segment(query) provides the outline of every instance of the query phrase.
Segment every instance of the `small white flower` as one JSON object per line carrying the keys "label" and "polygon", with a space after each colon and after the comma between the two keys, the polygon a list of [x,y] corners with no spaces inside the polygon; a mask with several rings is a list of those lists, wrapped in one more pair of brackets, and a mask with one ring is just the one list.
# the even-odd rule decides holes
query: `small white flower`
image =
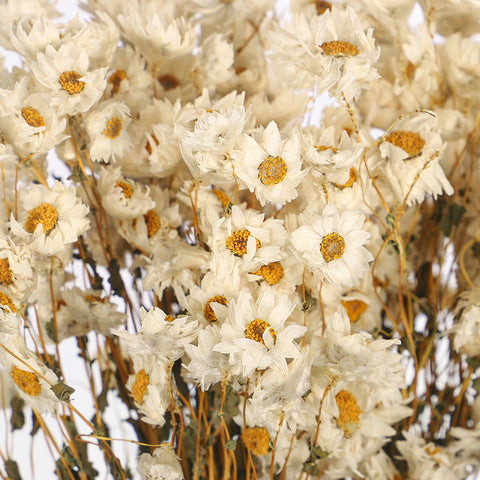
{"label": "small white flower", "polygon": [[108,100],[98,105],[94,110],[90,111],[88,115],[85,119],[85,126],[90,137],[91,141],[89,150],[92,159],[96,161],[103,161],[108,163],[110,160],[115,161],[116,157],[122,157],[133,144],[127,131],[130,120],[130,111],[125,104],[111,100]]}
{"label": "small white flower", "polygon": [[62,253],[68,246],[77,241],[79,236],[89,228],[89,221],[87,217],[88,209],[76,195],[75,188],[66,186],[57,181],[51,189],[43,185],[34,185],[29,189],[21,190],[19,194],[20,213],[17,221],[12,212],[10,220],[10,227],[13,234],[26,242],[35,253],[44,256],[56,255]]}
{"label": "small white flower", "polygon": [[179,459],[175,454],[170,444],[157,448],[152,455],[145,453],[140,455],[138,463],[138,470],[143,480],[183,480],[184,477]]}
{"label": "small white flower", "polygon": [[[369,262],[373,260],[373,256],[364,246],[370,237],[369,233],[362,228],[365,220],[364,215],[351,211],[344,211],[340,214],[334,204],[330,203],[323,210],[321,216],[313,215],[310,221],[291,233],[291,243],[298,256],[305,264],[307,268],[322,278],[324,277],[333,285],[339,289],[343,286],[352,287],[357,279],[362,277],[369,268]],[[303,221],[307,222],[307,217],[303,216]]]}
{"label": "small white flower", "polygon": [[229,314],[227,321],[220,327],[220,334],[223,340],[214,347],[214,351],[229,355],[228,360],[230,374],[250,378],[256,369],[263,370],[273,366],[277,367],[284,376],[287,372],[287,358],[300,358],[300,351],[294,339],[303,335],[307,328],[299,325],[284,325],[296,306],[287,296],[276,298],[269,289],[264,289],[255,303],[249,291],[241,291],[237,301],[233,300],[228,304]]}
{"label": "small white flower", "polygon": [[282,140],[282,136],[276,123],[271,121],[261,134],[259,143],[252,137],[244,135],[238,141],[238,151],[233,156],[236,174],[246,184],[250,191],[254,193],[263,207],[268,201],[282,205],[296,198],[297,194],[296,188],[304,176],[306,172],[301,170],[300,145],[298,133],[294,131],[286,140]]}

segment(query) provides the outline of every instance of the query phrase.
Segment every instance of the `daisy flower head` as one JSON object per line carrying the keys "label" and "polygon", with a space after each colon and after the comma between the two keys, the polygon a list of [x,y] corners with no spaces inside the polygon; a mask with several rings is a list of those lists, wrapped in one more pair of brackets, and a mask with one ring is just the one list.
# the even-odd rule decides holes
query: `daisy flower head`
{"label": "daisy flower head", "polygon": [[309,19],[301,14],[294,15],[291,31],[275,33],[272,40],[277,56],[287,67],[303,88],[309,83],[317,86],[319,95],[327,90],[334,96],[339,99],[345,98],[349,103],[359,97],[362,88],[366,88],[370,82],[379,76],[373,65],[379,56],[379,50],[374,46],[373,29],[369,29],[365,32],[353,8],[341,9],[334,7],[321,15],[314,16]]}
{"label": "daisy flower head", "polygon": [[301,355],[300,350],[294,340],[306,333],[306,327],[298,325],[284,325],[297,305],[286,296],[276,298],[269,289],[263,289],[257,301],[253,300],[251,293],[246,290],[240,292],[238,299],[230,301],[228,305],[229,313],[227,320],[220,328],[221,342],[214,346],[214,351],[228,355],[229,370],[232,375],[238,375],[244,378],[249,378],[257,370],[264,370],[272,366],[277,367],[284,376],[287,372],[287,359],[297,358]]}
{"label": "daisy flower head", "polygon": [[302,219],[304,224],[290,234],[290,242],[296,254],[310,271],[318,275],[320,279],[324,278],[339,289],[343,286],[352,287],[358,278],[363,277],[364,273],[369,270],[369,262],[373,260],[373,255],[364,247],[371,235],[363,229],[365,218],[363,214],[346,210],[340,213],[334,204],[328,203],[324,208],[321,215],[312,215],[309,220],[305,215]]}
{"label": "daisy flower head", "polygon": [[57,50],[51,46],[47,46],[45,53],[39,53],[35,62],[30,64],[33,73],[38,82],[50,91],[50,101],[63,113],[71,115],[88,111],[101,97],[106,86],[106,74],[107,68],[89,70],[89,59],[87,51],[72,41],[61,46]]}
{"label": "daisy flower head", "polygon": [[124,103],[108,100],[98,105],[95,109],[90,111],[85,119],[85,125],[91,141],[89,150],[91,157],[94,161],[102,161],[108,163],[110,160],[115,161],[116,157],[122,157],[128,150],[132,144],[127,128],[131,121],[129,108]]}
{"label": "daisy flower head", "polygon": [[19,195],[20,212],[17,220],[11,213],[10,226],[13,235],[25,241],[36,254],[42,256],[58,255],[63,252],[72,244],[77,241],[79,236],[89,228],[89,220],[87,216],[89,209],[76,195],[75,188],[64,185],[57,180],[51,189],[43,185],[33,185],[30,189],[20,190]]}
{"label": "daisy flower head", "polygon": [[180,460],[176,455],[170,444],[166,444],[155,449],[152,456],[148,453],[142,453],[139,458],[138,463],[138,472],[140,473],[142,480],[160,480],[164,479],[173,480],[183,480],[184,477]]}
{"label": "daisy flower head", "polygon": [[102,205],[107,213],[118,220],[123,220],[132,219],[141,215],[147,214],[147,212],[155,207],[155,203],[152,199],[148,187],[144,187],[124,177],[121,173],[121,167],[102,167],[98,184],[98,188],[102,199]]}
{"label": "daisy flower head", "polygon": [[238,176],[256,196],[263,207],[268,202],[284,204],[296,198],[297,194],[296,188],[307,171],[301,171],[300,142],[298,132],[295,131],[284,141],[276,123],[272,120],[259,136],[259,142],[249,135],[243,135],[238,142],[238,151],[233,156],[235,171]]}

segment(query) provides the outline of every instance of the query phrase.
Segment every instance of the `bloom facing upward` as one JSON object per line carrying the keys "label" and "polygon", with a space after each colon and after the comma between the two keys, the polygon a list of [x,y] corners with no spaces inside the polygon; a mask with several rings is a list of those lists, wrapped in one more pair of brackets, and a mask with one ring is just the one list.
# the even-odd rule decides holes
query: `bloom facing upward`
{"label": "bloom facing upward", "polygon": [[[344,211],[340,214],[334,204],[330,203],[323,210],[321,216],[312,216],[311,220],[291,233],[290,241],[298,256],[311,271],[323,278],[339,289],[343,286],[352,287],[357,279],[362,277],[365,272],[369,270],[369,262],[373,260],[373,256],[364,246],[371,235],[362,228],[365,220],[364,215],[351,211]],[[304,215],[303,219],[305,223],[307,219]]]}

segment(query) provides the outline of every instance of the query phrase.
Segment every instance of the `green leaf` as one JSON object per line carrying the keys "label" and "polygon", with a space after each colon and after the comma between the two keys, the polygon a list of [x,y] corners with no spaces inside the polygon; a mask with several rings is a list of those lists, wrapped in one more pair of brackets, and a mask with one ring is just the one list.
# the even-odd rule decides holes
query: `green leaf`
{"label": "green leaf", "polygon": [[329,454],[329,452],[322,449],[321,447],[317,446],[312,446],[310,449],[311,452],[314,457],[318,459],[324,458],[328,456]]}
{"label": "green leaf", "polygon": [[14,396],[12,399],[10,404],[12,411],[10,422],[11,424],[12,430],[20,429],[24,427],[25,421],[25,417],[23,411],[24,405],[25,407],[25,402],[22,398],[18,396]]}
{"label": "green leaf", "polygon": [[115,295],[121,296],[125,289],[123,281],[120,274],[120,269],[118,261],[114,258],[109,262],[108,269],[109,274],[110,272],[110,277],[109,282],[113,291]]}
{"label": "green leaf", "polygon": [[60,400],[69,403],[70,401],[70,396],[75,390],[75,389],[67,385],[63,382],[59,380],[56,384],[51,387],[51,389]]}
{"label": "green leaf", "polygon": [[226,449],[231,451],[235,451],[237,445],[237,441],[232,439],[231,439],[226,443],[225,447]]}

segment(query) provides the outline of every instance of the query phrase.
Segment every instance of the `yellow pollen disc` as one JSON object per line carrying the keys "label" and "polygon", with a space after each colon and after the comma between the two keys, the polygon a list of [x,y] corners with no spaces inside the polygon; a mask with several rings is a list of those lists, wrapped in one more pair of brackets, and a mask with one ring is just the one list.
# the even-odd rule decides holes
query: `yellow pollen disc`
{"label": "yellow pollen disc", "polygon": [[280,262],[276,261],[268,264],[261,267],[256,271],[251,273],[262,276],[266,280],[269,285],[273,285],[278,284],[284,275],[284,269]]}
{"label": "yellow pollen disc", "polygon": [[362,411],[358,405],[356,398],[352,393],[346,390],[342,389],[335,397],[339,412],[339,416],[337,419],[337,425],[344,430],[345,437],[349,437],[359,424],[360,422],[360,415]]}
{"label": "yellow pollen disc", "polygon": [[82,92],[85,86],[85,82],[78,80],[82,76],[75,71],[67,71],[62,73],[59,79],[59,83],[61,84],[62,89],[66,91],[71,95]]}
{"label": "yellow pollen disc", "polygon": [[31,396],[38,396],[41,391],[41,386],[38,378],[36,374],[30,371],[26,371],[14,366],[10,374],[14,382],[26,393]]}
{"label": "yellow pollen disc", "polygon": [[158,81],[166,91],[171,90],[179,86],[180,84],[176,77],[170,74],[166,74],[159,77],[158,76]]}
{"label": "yellow pollen disc", "polygon": [[351,323],[356,322],[362,313],[368,308],[368,304],[360,300],[342,300],[342,304],[346,310],[346,311]]}
{"label": "yellow pollen disc", "polygon": [[354,56],[358,55],[359,51],[357,47],[351,43],[346,41],[332,41],[330,42],[326,42],[320,45],[320,47],[326,55],[338,57],[349,56]]}
{"label": "yellow pollen disc", "polygon": [[144,220],[147,227],[147,234],[150,239],[160,228],[160,218],[156,211],[154,210],[149,210],[144,216]]}
{"label": "yellow pollen disc", "polygon": [[[151,155],[153,150],[152,147],[151,143],[148,140],[145,147],[145,148],[148,154]],[[156,146],[160,145],[159,144],[159,141],[156,136],[152,134],[151,136]]]}
{"label": "yellow pollen disc", "polygon": [[405,69],[405,74],[408,79],[414,78],[413,77],[416,69],[416,65],[409,61]]}
{"label": "yellow pollen disc", "polygon": [[17,308],[16,306],[10,297],[4,293],[0,291],[0,305],[3,307],[7,307],[11,310],[10,311],[15,313],[17,312]]}
{"label": "yellow pollen disc", "polygon": [[143,403],[144,397],[147,391],[149,383],[149,376],[143,369],[136,373],[134,382],[132,385],[131,391],[133,399],[139,404],[142,405]]}
{"label": "yellow pollen disc", "polygon": [[353,186],[354,182],[356,181],[357,175],[356,170],[352,167],[349,172],[349,179],[343,184],[336,184],[335,182],[335,186],[341,189],[347,188]]}
{"label": "yellow pollen disc", "polygon": [[13,277],[8,258],[0,258],[0,284],[3,285],[8,285],[12,283],[13,281]]}
{"label": "yellow pollen disc", "polygon": [[[226,239],[226,247],[230,250],[236,255],[241,257],[247,253],[247,242],[250,235],[249,231],[245,229],[235,231]],[[256,238],[256,247],[257,249],[261,247],[261,242]]]}
{"label": "yellow pollen disc", "polygon": [[224,208],[225,208],[228,206],[229,202],[229,198],[227,194],[221,190],[214,189],[213,192],[221,203]]}
{"label": "yellow pollen disc", "polygon": [[255,455],[265,455],[268,453],[270,438],[267,430],[263,427],[257,427],[253,428],[245,428],[241,435],[243,443],[247,449],[251,451]]}
{"label": "yellow pollen disc", "polygon": [[315,0],[314,2],[318,16],[324,13],[328,10],[331,10],[332,6],[330,2],[325,1],[321,0]]}
{"label": "yellow pollen disc", "polygon": [[117,187],[121,189],[123,193],[124,197],[128,199],[132,197],[133,191],[133,189],[131,185],[124,181],[118,181],[117,183],[116,181],[115,187]]}
{"label": "yellow pollen disc", "polygon": [[172,322],[176,319],[171,315],[166,315],[164,321],[168,322]]}
{"label": "yellow pollen disc", "polygon": [[271,186],[282,182],[285,178],[288,169],[286,164],[282,157],[278,156],[277,157],[267,156],[265,160],[259,165],[258,170],[258,177],[263,185]]}
{"label": "yellow pollen disc", "polygon": [[109,138],[113,139],[118,137],[120,135],[122,128],[122,120],[116,117],[113,117],[107,121],[106,127],[103,131],[102,133]]}
{"label": "yellow pollen disc", "polygon": [[337,153],[339,149],[333,146],[315,145],[314,144],[314,148],[318,151],[321,151],[330,150],[334,153]]}
{"label": "yellow pollen disc", "polygon": [[24,225],[26,231],[32,234],[40,223],[43,227],[43,231],[45,235],[49,234],[56,225],[58,218],[58,213],[56,209],[51,205],[47,203],[43,203],[28,212],[28,217]]}
{"label": "yellow pollen disc", "polygon": [[22,116],[29,125],[36,128],[45,126],[45,122],[43,117],[38,110],[32,107],[24,107],[21,111]]}
{"label": "yellow pollen disc", "polygon": [[432,445],[430,445],[425,448],[425,451],[432,456],[442,452],[442,451],[439,447]]}
{"label": "yellow pollen disc", "polygon": [[211,305],[211,303],[215,302],[220,304],[223,305],[227,305],[228,301],[226,297],[222,295],[216,295],[208,300],[205,305],[203,310],[205,318],[211,323],[212,323],[218,320]]}
{"label": "yellow pollen disc", "polygon": [[106,302],[106,298],[102,298],[99,296],[91,294],[87,294],[85,297],[85,299],[91,303],[104,303]]}
{"label": "yellow pollen disc", "polygon": [[423,138],[419,135],[411,131],[400,130],[392,132],[387,136],[386,136],[384,140],[402,149],[411,156],[419,154],[424,146],[425,142]]}
{"label": "yellow pollen disc", "polygon": [[323,237],[322,242],[320,247],[321,253],[325,261],[328,262],[341,258],[344,252],[345,248],[345,242],[343,238],[337,232],[333,232]]}
{"label": "yellow pollen disc", "polygon": [[126,71],[122,69],[119,69],[114,72],[111,75],[108,80],[108,84],[112,84],[112,94],[114,94],[118,93],[119,89],[120,89],[121,83],[126,77],[127,76]]}
{"label": "yellow pollen disc", "polygon": [[248,324],[246,329],[244,333],[246,338],[256,341],[260,343],[266,347],[263,337],[264,332],[268,329],[275,343],[276,343],[276,334],[275,330],[271,327],[270,323],[264,320],[260,319],[255,319]]}

